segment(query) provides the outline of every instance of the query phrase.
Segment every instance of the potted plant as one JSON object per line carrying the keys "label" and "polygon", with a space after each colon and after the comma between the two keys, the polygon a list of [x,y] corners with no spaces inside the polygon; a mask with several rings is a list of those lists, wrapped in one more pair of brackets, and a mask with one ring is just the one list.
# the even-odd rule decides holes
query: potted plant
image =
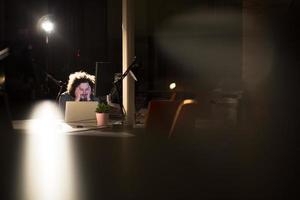
{"label": "potted plant", "polygon": [[108,124],[109,118],[109,112],[111,108],[110,106],[102,102],[99,102],[97,106],[95,112],[96,112],[97,126],[106,126]]}

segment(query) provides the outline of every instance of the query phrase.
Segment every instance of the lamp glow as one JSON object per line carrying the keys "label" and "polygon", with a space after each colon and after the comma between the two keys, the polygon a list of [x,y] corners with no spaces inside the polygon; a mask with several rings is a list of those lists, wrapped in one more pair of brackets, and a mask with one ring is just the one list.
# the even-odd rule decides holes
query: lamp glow
{"label": "lamp glow", "polygon": [[41,27],[46,33],[50,34],[54,29],[54,23],[48,19],[47,19],[41,23]]}
{"label": "lamp glow", "polygon": [[170,84],[169,87],[171,90],[175,89],[176,87],[176,83],[174,82]]}

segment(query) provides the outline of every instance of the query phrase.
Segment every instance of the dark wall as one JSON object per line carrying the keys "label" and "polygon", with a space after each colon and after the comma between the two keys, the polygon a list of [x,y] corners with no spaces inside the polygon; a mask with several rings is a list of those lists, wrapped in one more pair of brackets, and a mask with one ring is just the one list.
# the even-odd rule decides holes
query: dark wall
{"label": "dark wall", "polygon": [[[53,40],[54,45],[52,49],[55,58],[59,69],[63,69],[69,72],[76,70],[84,69],[92,73],[94,73],[96,62],[113,62],[115,67],[120,63],[121,57],[121,15],[120,11],[117,16],[116,13],[112,8],[112,3],[105,0],[99,1],[65,1],[51,2],[53,13],[57,16],[57,20],[59,23],[59,29]],[[121,10],[121,2],[117,1],[114,1],[114,7],[117,12]],[[59,67],[63,64],[63,68]],[[57,74],[65,74],[64,72]]]}
{"label": "dark wall", "polygon": [[[121,71],[121,1],[109,1],[104,0],[98,1],[67,0],[61,1],[57,0],[51,1],[39,1],[31,0],[24,2],[16,0],[9,1],[1,0],[1,11],[1,44],[7,44],[11,50],[7,75],[8,81],[8,89],[14,90],[17,88],[22,88],[22,94],[29,94],[32,86],[37,90],[34,98],[31,94],[27,99],[43,97],[44,88],[40,88],[39,86],[48,87],[50,94],[44,97],[55,97],[58,89],[56,85],[51,82],[44,86],[45,82],[44,72],[46,71],[51,74],[56,78],[63,81],[67,81],[69,73],[79,70],[83,70],[88,72],[94,74],[96,62],[112,62],[113,71]],[[55,22],[55,32],[50,35],[48,45],[45,41],[45,35],[37,26],[39,18],[49,13]],[[17,94],[15,92],[11,92],[13,96]],[[23,95],[17,96],[22,99]],[[38,85],[36,89],[34,85]]]}
{"label": "dark wall", "polygon": [[[226,1],[216,0],[212,1],[206,0],[197,1],[193,0],[159,1],[140,0],[135,2],[135,23],[136,55],[142,66],[137,73],[138,78],[137,91],[158,90],[165,90],[171,81],[175,81],[180,88],[199,90],[209,90],[220,87],[230,90],[237,89],[237,84],[240,80],[241,66],[241,0]],[[49,66],[47,71],[60,80],[66,81],[69,73],[82,69],[94,74],[95,62],[111,62],[115,72],[121,70],[122,59],[121,38],[121,0],[109,1],[105,0],[97,1],[70,0],[38,1],[32,0],[24,2],[16,0],[9,1],[1,0],[5,5],[5,14],[3,22],[5,22],[5,38],[14,49],[21,48],[20,52],[26,51],[31,58],[25,57],[27,68],[33,68],[36,79],[40,82],[44,80],[40,75],[40,69],[45,70],[46,55],[48,56]],[[36,25],[39,18],[48,13],[52,14],[56,22],[56,31],[50,37],[48,46],[45,43],[45,36],[37,29]],[[22,61],[11,65],[19,70],[25,64]],[[51,91],[56,92],[57,87],[50,83]]]}
{"label": "dark wall", "polygon": [[5,19],[5,4],[4,0],[0,0],[0,44],[1,44],[0,48],[2,48],[2,45],[4,44],[2,44],[4,40],[4,35]]}
{"label": "dark wall", "polygon": [[171,81],[177,82],[179,87],[186,89],[197,90],[210,90],[216,88],[222,88],[228,90],[235,90],[239,89],[241,79],[242,21],[242,1],[209,1],[205,0],[201,1],[186,1],[182,0],[172,1],[136,1],[136,54],[145,61],[144,77],[148,83],[147,88],[151,90],[166,90]]}
{"label": "dark wall", "polygon": [[[298,153],[297,146],[299,146],[299,99],[300,70],[299,65],[299,14],[300,8],[299,1],[283,1],[279,0],[273,1],[245,0],[243,12],[244,14],[243,27],[243,74],[244,92],[242,105],[244,116],[242,127],[244,128],[243,135],[253,136],[257,149],[251,147],[246,157],[260,158],[251,163],[247,163],[251,168],[261,172],[265,177],[270,176],[256,184],[258,188],[262,188],[258,185],[263,185],[265,194],[276,197],[297,194],[298,189],[296,170],[297,172]],[[249,199],[256,198],[253,192],[249,190]],[[270,187],[265,191],[265,186]]]}
{"label": "dark wall", "polygon": [[244,32],[243,41],[244,45],[243,54],[243,79],[248,111],[249,116],[245,123],[252,122],[264,126],[268,124],[277,128],[277,130],[291,128],[296,125],[297,115],[299,108],[299,96],[297,90],[299,83],[299,23],[297,19],[299,18],[299,4],[295,1],[277,1],[271,2],[249,1],[245,1],[244,16]]}

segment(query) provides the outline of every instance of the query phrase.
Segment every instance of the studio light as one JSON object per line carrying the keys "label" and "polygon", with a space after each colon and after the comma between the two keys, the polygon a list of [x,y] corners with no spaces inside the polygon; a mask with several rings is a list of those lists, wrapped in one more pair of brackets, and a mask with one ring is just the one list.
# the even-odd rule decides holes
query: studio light
{"label": "studio light", "polygon": [[47,19],[48,20],[43,21],[41,25],[41,27],[46,33],[50,34],[54,29],[54,23],[51,21]]}
{"label": "studio light", "polygon": [[[44,70],[43,70],[45,74],[48,74],[49,66],[51,64],[50,57],[52,54],[51,46],[49,41],[53,34],[56,28],[55,27],[55,21],[54,15],[48,14],[46,15],[45,15],[39,19],[37,25],[38,31],[42,33],[43,36],[45,36],[45,66]],[[48,95],[50,90],[48,84],[48,76],[46,76],[45,79],[45,81],[41,88],[42,88],[42,94],[47,96]]]}
{"label": "studio light", "polygon": [[37,25],[39,30],[45,33],[46,37],[46,42],[48,45],[48,42],[50,35],[54,32],[55,28],[55,24],[53,19],[54,19],[53,15],[47,14],[49,15],[44,15],[44,16],[40,18]]}

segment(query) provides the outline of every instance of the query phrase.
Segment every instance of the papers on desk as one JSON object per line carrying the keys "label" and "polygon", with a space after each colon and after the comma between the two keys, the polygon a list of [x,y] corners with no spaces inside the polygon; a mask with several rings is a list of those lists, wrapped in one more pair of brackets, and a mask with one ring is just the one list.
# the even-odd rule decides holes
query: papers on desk
{"label": "papers on desk", "polygon": [[75,135],[94,136],[111,137],[133,137],[134,135],[126,131],[112,129],[110,126],[106,127],[88,126],[73,127],[62,120],[53,120],[49,121],[49,120],[30,119],[28,120],[17,120],[13,121],[13,128],[16,130],[20,130],[25,133],[30,134],[54,134]]}

